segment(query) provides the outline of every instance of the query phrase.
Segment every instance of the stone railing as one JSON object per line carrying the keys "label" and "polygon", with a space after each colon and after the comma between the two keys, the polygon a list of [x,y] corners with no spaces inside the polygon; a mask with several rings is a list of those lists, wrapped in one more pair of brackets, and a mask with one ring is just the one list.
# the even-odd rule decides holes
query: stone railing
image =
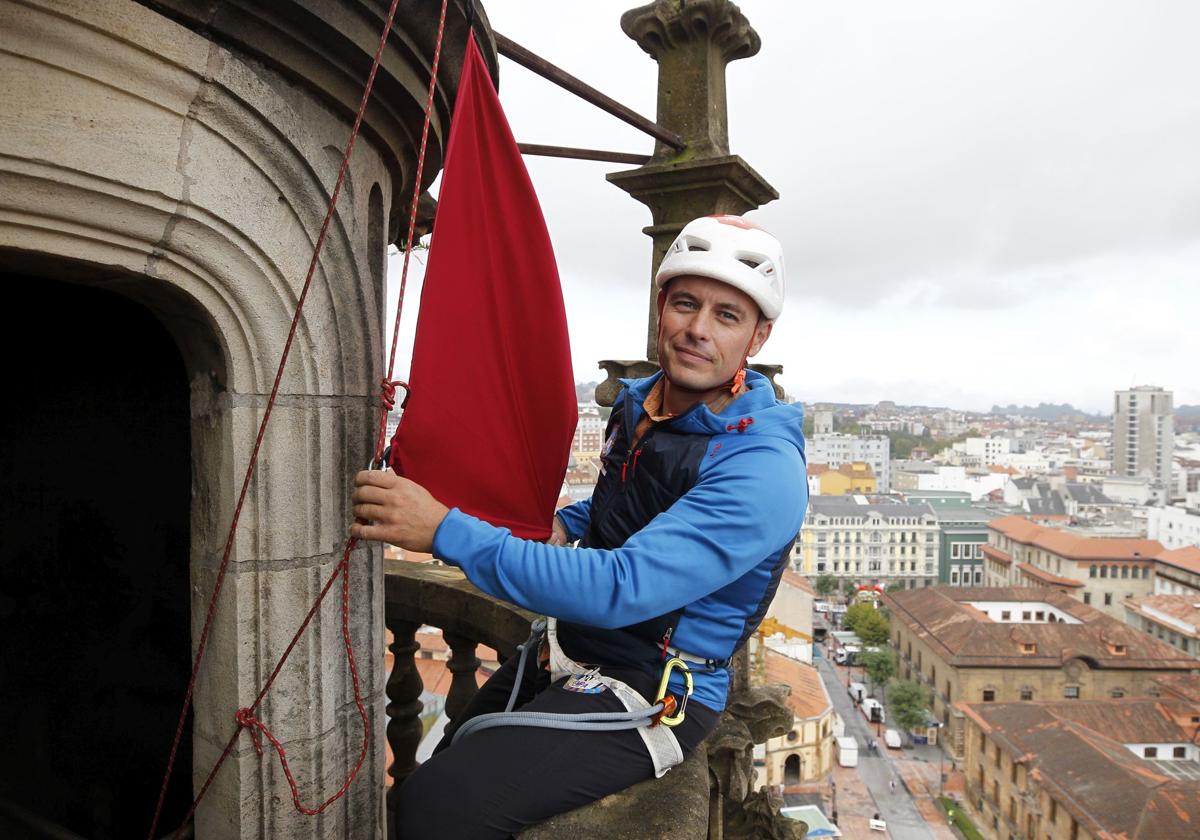
{"label": "stone railing", "polygon": [[[765,790],[754,791],[753,745],[790,731],[794,719],[786,704],[786,686],[748,687],[746,679],[736,679],[728,709],[713,734],[685,762],[661,779],[646,781],[592,804],[553,818],[520,834],[520,840],[564,840],[582,835],[620,840],[665,840],[682,837],[716,840],[793,840],[804,837],[806,826],[779,816],[780,801]],[[386,565],[385,622],[392,635],[393,668],[387,683],[387,736],[394,758],[390,773],[393,785],[388,797],[389,812],[394,808],[397,788],[416,767],[416,753],[424,730],[420,719],[422,683],[413,658],[419,648],[414,636],[421,625],[440,627],[452,654],[448,666],[453,678],[445,708],[451,721],[461,713],[476,690],[476,674],[480,663],[474,652],[480,643],[495,649],[503,661],[527,638],[532,614],[479,592],[456,568],[391,561]]]}

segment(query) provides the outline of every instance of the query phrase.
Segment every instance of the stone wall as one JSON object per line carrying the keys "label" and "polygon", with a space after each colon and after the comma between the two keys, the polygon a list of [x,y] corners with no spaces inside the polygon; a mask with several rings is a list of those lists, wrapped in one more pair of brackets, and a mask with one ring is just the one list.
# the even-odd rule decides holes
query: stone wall
{"label": "stone wall", "polygon": [[[192,493],[190,558],[162,558],[162,562],[190,562],[193,645],[197,643],[238,492],[381,26],[383,8],[354,1],[283,14],[268,5],[249,15],[236,3],[164,3],[151,8],[128,0],[0,0],[0,269],[23,276],[61,279],[108,288],[145,306],[166,326],[182,352],[191,390]],[[348,480],[367,463],[373,440],[380,369],[385,245],[399,234],[402,182],[411,190],[413,147],[419,133],[435,9],[398,24],[323,252],[248,496],[195,699],[194,766],[176,769],[202,781],[234,728],[233,712],[252,700],[340,557],[348,526]],[[380,837],[383,824],[383,607],[381,555],[364,547],[353,556],[351,629],[375,737],[362,775],[343,800],[319,818],[296,813],[276,759],[258,757],[243,737],[197,814],[198,837]],[[341,644],[339,599],[335,590],[258,713],[284,743],[307,805],[336,791],[357,756],[362,739]],[[426,183],[438,170],[466,33],[460,12],[444,86],[437,102]],[[30,312],[30,320],[52,322],[51,312]],[[147,822],[156,791],[147,791]]]}

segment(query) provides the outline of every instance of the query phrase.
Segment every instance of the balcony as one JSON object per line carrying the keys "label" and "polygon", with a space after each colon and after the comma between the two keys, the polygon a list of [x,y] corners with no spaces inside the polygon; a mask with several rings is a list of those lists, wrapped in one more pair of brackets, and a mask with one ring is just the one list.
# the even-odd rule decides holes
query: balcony
{"label": "balcony", "polygon": [[[804,837],[807,826],[779,816],[781,803],[757,788],[752,760],[753,746],[791,731],[794,717],[786,705],[787,686],[749,686],[749,661],[744,651],[734,658],[734,685],[727,710],[711,737],[684,762],[661,779],[647,781],[521,832],[518,840],[574,840],[577,836],[663,840],[670,838]],[[422,624],[440,628],[452,654],[447,667],[453,676],[445,709],[451,720],[461,713],[476,690],[477,645],[493,647],[504,661],[527,638],[532,614],[480,592],[456,568],[388,560],[385,585],[385,622],[393,637],[394,664],[387,683],[387,740],[395,759],[389,771],[392,787],[386,798],[390,815],[398,787],[417,766],[416,753],[424,731],[420,720],[422,683],[413,658],[419,648],[414,636]]]}

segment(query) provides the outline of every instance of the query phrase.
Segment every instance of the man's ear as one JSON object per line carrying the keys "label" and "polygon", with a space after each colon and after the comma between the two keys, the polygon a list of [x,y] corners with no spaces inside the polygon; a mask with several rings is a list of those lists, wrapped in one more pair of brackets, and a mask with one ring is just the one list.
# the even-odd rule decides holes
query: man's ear
{"label": "man's ear", "polygon": [[773,322],[760,317],[755,327],[754,337],[748,356],[752,357],[756,355],[765,343],[771,334],[773,327]]}

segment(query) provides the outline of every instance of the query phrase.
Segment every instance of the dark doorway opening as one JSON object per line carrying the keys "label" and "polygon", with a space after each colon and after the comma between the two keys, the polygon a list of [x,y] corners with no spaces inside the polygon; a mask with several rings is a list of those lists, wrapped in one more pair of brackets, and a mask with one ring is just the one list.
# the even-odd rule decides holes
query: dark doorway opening
{"label": "dark doorway opening", "polygon": [[[54,825],[93,840],[146,836],[190,669],[189,570],[191,483],[189,385],[183,359],[171,335],[146,307],[102,288],[0,272],[6,303],[0,310],[0,355],[7,369],[5,409],[0,410],[0,744],[0,837],[46,837]],[[191,727],[189,719],[161,826],[173,831],[191,801]]]}
{"label": "dark doorway opening", "polygon": [[784,785],[790,785],[800,784],[801,779],[801,757],[797,754],[789,754],[785,760],[784,771]]}

